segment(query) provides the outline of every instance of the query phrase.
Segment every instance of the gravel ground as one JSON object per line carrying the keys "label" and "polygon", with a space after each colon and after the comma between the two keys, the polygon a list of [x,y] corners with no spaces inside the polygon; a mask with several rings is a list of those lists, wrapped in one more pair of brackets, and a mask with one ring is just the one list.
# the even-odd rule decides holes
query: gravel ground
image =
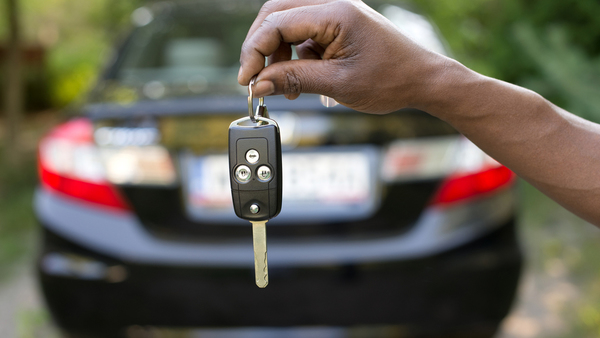
{"label": "gravel ground", "polygon": [[567,330],[567,324],[562,317],[563,310],[567,303],[576,301],[581,295],[577,287],[568,281],[563,276],[556,278],[550,278],[547,276],[541,276],[528,271],[521,282],[519,294],[514,308],[510,315],[506,318],[499,333],[496,338],[515,338],[554,337],[558,334],[564,334]]}
{"label": "gravel ground", "polygon": [[0,285],[0,337],[5,338],[55,338],[59,337],[49,319],[38,290],[31,264],[25,264],[18,268],[10,280],[6,281]]}

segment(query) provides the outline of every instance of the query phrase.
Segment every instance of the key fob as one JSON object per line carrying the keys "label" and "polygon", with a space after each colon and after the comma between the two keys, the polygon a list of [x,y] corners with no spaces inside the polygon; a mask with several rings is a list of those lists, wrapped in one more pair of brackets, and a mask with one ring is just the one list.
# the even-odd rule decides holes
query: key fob
{"label": "key fob", "polygon": [[232,122],[229,128],[229,158],[230,180],[234,209],[237,216],[243,219],[251,221],[259,221],[268,220],[278,215],[281,209],[282,197],[282,166],[280,132],[278,124],[273,120],[266,117],[256,116],[254,122],[248,116]]}

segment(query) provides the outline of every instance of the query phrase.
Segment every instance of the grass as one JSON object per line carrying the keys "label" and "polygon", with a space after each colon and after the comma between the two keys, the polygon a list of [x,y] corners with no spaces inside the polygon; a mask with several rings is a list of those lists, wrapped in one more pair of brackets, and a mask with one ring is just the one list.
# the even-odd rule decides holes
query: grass
{"label": "grass", "polygon": [[35,161],[29,156],[19,168],[12,168],[4,163],[0,163],[0,282],[7,278],[20,260],[31,254],[34,249],[36,222],[33,214],[32,205],[33,194],[36,182]]}
{"label": "grass", "polygon": [[[10,276],[13,269],[21,261],[28,257],[32,257],[35,251],[36,227],[36,222],[33,211],[33,202],[34,190],[37,183],[36,164],[36,150],[39,139],[53,126],[60,120],[61,115],[55,111],[46,111],[33,114],[28,114],[22,124],[20,132],[21,163],[17,166],[9,165],[5,155],[4,143],[0,143],[0,284]],[[5,139],[3,134],[5,127],[0,120],[0,139]]]}
{"label": "grass", "polygon": [[29,309],[31,310],[20,311],[18,315],[17,332],[19,338],[58,338],[60,337],[58,333],[54,328],[49,314],[46,309]]}
{"label": "grass", "polygon": [[[13,275],[23,271],[23,266],[30,270],[37,248],[37,240],[38,228],[33,211],[33,202],[34,192],[37,181],[35,153],[37,144],[41,136],[59,120],[59,114],[49,111],[27,116],[23,124],[20,135],[21,139],[21,164],[17,167],[9,165],[4,155],[4,150],[0,142],[0,288],[4,287],[13,290],[15,286],[8,283]],[[3,309],[8,317],[0,320],[3,325],[13,325],[16,337],[21,338],[35,337],[40,338],[57,338],[58,334],[54,328],[47,310],[35,304],[30,304],[31,300],[24,299],[15,304],[11,304],[15,322],[8,322],[11,310]],[[0,120],[0,139],[3,139],[4,126]]]}

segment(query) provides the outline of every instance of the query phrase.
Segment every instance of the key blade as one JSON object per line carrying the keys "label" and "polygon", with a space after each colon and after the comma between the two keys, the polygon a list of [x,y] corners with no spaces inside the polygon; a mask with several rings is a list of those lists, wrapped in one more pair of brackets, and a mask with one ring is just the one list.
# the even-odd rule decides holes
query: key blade
{"label": "key blade", "polygon": [[266,221],[262,221],[256,222],[251,221],[252,224],[253,234],[254,260],[255,264],[255,275],[256,285],[260,288],[265,288],[268,284],[268,270],[267,257],[266,234]]}

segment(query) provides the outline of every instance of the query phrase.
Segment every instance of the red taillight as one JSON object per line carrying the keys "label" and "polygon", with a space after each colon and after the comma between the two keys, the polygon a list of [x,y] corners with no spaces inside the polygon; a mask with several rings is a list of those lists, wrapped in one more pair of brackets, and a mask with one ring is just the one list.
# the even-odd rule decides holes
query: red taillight
{"label": "red taillight", "polygon": [[93,142],[93,126],[88,119],[79,118],[63,124],[54,129],[45,137],[41,141],[39,146],[38,165],[40,180],[44,186],[54,191],[62,193],[70,197],[108,207],[114,210],[129,210],[128,205],[120,194],[105,178],[104,170],[98,151]]}
{"label": "red taillight", "polygon": [[452,175],[443,182],[433,199],[431,204],[444,205],[470,199],[475,197],[484,195],[502,188],[510,186],[513,182],[516,176],[511,170],[503,166],[499,166],[475,173],[471,173],[466,175]]}
{"label": "red taillight", "polygon": [[445,178],[431,200],[431,205],[447,205],[480,197],[509,186],[513,183],[516,177],[514,173],[487,155],[465,137],[447,136],[418,139],[399,140],[390,144],[384,156],[382,168],[382,179],[387,182],[403,182],[417,180],[427,180]]}
{"label": "red taillight", "polygon": [[47,187],[76,198],[95,203],[115,208],[128,210],[128,207],[117,191],[110,184],[99,184],[87,182],[57,175],[46,170],[40,165],[40,177],[43,184]]}

